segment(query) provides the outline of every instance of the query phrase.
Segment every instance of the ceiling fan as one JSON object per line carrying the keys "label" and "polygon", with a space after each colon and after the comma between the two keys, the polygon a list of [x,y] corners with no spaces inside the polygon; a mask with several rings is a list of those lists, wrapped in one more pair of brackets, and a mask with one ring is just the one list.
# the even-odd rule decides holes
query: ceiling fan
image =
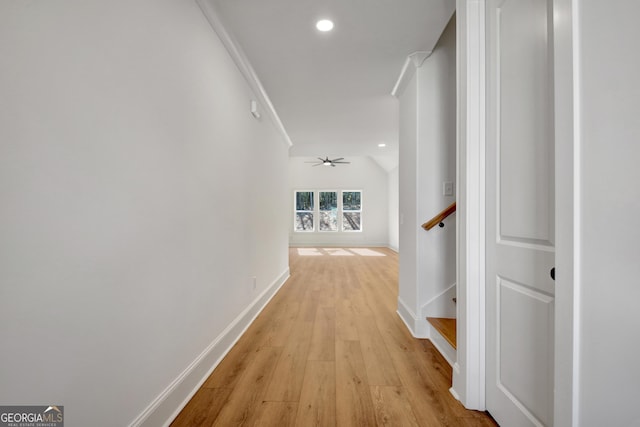
{"label": "ceiling fan", "polygon": [[344,158],[338,158],[330,160],[327,156],[325,159],[318,157],[318,161],[304,162],[307,163],[315,163],[311,166],[317,166],[321,165],[334,167],[338,164],[350,164],[350,162],[344,161],[343,162]]}

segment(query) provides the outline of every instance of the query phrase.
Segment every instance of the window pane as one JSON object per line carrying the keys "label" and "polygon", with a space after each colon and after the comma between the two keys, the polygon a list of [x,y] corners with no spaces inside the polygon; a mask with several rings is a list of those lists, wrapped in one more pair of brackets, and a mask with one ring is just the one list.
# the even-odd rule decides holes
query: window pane
{"label": "window pane", "polygon": [[313,213],[309,212],[296,212],[295,223],[295,231],[313,231]]}
{"label": "window pane", "polygon": [[319,195],[320,210],[333,210],[337,209],[337,192],[320,192]]}
{"label": "window pane", "polygon": [[310,211],[314,210],[314,197],[313,199],[314,193],[312,192],[296,192],[296,210],[299,211],[303,210]]}
{"label": "window pane", "polygon": [[338,227],[337,226],[337,210],[330,210],[328,211],[321,211],[320,214],[319,227],[320,231],[337,231]]}
{"label": "window pane", "polygon": [[361,192],[357,191],[353,192],[343,192],[343,210],[347,211],[348,210],[361,210]]}
{"label": "window pane", "polygon": [[337,216],[337,202],[338,194],[334,191],[330,192],[319,192],[319,208],[320,212],[319,223],[319,231],[338,231]]}
{"label": "window pane", "polygon": [[343,227],[345,231],[360,231],[361,227],[361,216],[359,212],[343,212]]}

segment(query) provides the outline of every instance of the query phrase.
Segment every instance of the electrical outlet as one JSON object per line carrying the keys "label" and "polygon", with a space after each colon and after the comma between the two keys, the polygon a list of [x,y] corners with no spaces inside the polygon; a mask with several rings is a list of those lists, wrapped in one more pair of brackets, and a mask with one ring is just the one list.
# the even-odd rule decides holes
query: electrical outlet
{"label": "electrical outlet", "polygon": [[252,286],[253,290],[256,290],[257,286],[257,279],[254,275],[254,277],[252,277]]}

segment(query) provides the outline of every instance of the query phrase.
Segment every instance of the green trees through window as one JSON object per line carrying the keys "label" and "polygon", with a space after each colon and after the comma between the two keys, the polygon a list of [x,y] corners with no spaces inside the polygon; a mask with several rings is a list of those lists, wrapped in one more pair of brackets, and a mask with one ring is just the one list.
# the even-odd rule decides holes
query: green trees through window
{"label": "green trees through window", "polygon": [[360,231],[361,227],[361,191],[345,191],[343,194],[343,229],[346,231]]}
{"label": "green trees through window", "polygon": [[337,213],[338,205],[338,199],[337,192],[333,191],[329,192],[319,192],[319,204],[320,202],[319,211],[319,227],[320,231],[337,231],[338,229]]}
{"label": "green trees through window", "polygon": [[[362,206],[361,202],[362,196],[362,191],[308,191],[295,191],[295,202],[294,231],[299,232],[309,232],[318,231],[322,232],[355,231],[361,231]],[[318,217],[317,224],[313,221]],[[314,201],[318,201],[317,206]]]}
{"label": "green trees through window", "polygon": [[314,231],[314,192],[296,192],[295,231]]}

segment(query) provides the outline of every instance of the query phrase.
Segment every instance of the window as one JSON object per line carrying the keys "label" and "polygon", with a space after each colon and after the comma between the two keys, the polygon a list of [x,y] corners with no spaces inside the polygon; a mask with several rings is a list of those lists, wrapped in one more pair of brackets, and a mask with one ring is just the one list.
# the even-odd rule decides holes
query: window
{"label": "window", "polygon": [[338,199],[337,192],[332,191],[330,192],[319,192],[319,231],[338,231]]}
{"label": "window", "polygon": [[342,193],[343,229],[345,231],[361,231],[361,191],[344,191]]}
{"label": "window", "polygon": [[314,231],[314,192],[305,191],[307,192],[296,192],[296,199],[295,231]]}
{"label": "window", "polygon": [[[330,191],[306,190],[295,192],[295,207],[294,232],[358,232],[362,230],[362,191]],[[314,221],[317,217],[317,227]]]}

